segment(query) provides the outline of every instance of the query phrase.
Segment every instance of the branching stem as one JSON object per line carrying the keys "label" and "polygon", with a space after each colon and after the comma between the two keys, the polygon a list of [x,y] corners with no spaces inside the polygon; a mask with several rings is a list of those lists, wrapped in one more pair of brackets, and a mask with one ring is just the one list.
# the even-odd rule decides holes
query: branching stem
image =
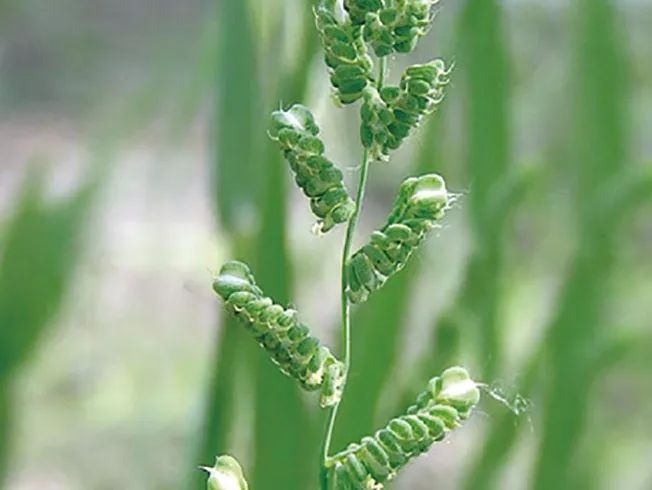
{"label": "branching stem", "polygon": [[[371,161],[368,149],[364,148],[361,168],[355,202],[355,210],[347,225],[346,235],[342,253],[341,266],[341,327],[342,343],[344,350],[344,377],[342,389],[342,398],[344,394],[351,364],[351,332],[350,303],[347,292],[348,285],[347,268],[347,263],[349,259],[353,240],[365,194],[369,167]],[[328,490],[328,470],[327,466],[334,427],[339,409],[340,401],[330,408],[321,451],[320,486],[322,490]],[[379,59],[379,71],[377,83],[377,89],[381,89],[383,85],[386,71],[386,58]]]}

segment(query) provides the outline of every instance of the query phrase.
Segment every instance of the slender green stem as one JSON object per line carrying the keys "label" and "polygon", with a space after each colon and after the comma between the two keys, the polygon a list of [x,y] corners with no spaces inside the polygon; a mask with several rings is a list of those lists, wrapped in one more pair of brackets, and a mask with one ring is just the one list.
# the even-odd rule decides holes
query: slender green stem
{"label": "slender green stem", "polygon": [[[343,395],[351,362],[351,336],[350,303],[347,293],[348,282],[347,273],[347,264],[351,249],[353,239],[364,197],[370,160],[368,151],[366,147],[363,153],[362,164],[355,203],[355,210],[348,223],[341,261],[341,312],[342,342],[344,349],[344,378],[342,390]],[[340,403],[338,401],[330,410],[322,446],[321,473],[320,477],[322,489],[326,490],[327,480],[327,470],[326,465],[330,449],[333,431]]]}
{"label": "slender green stem", "polygon": [[[342,342],[344,349],[344,377],[341,396],[343,397],[351,364],[351,332],[350,303],[347,292],[348,285],[347,264],[350,254],[353,240],[365,194],[370,160],[368,148],[364,148],[362,159],[362,163],[355,202],[355,210],[347,225],[346,235],[342,253],[341,266],[341,316]],[[322,490],[327,490],[328,482],[328,470],[327,466],[334,427],[339,409],[340,401],[330,408],[324,438],[322,443],[321,456],[320,484]],[[381,89],[384,82],[386,70],[386,58],[382,57],[379,63],[379,73],[376,88]]]}
{"label": "slender green stem", "polygon": [[377,89],[379,90],[383,88],[386,72],[386,57],[382,57],[379,61],[379,71],[377,85]]}

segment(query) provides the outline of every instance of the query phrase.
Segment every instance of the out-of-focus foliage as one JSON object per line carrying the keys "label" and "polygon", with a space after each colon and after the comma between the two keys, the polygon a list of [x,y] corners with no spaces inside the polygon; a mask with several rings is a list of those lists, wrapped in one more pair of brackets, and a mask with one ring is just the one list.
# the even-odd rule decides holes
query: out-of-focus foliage
{"label": "out-of-focus foliage", "polygon": [[33,173],[28,178],[16,211],[3,236],[3,249],[0,273],[0,345],[2,350],[0,357],[0,384],[6,381],[33,347],[57,310],[75,270],[74,266],[80,249],[81,228],[90,203],[92,187],[82,189],[75,195],[60,203],[45,203],[43,196],[43,176]]}
{"label": "out-of-focus foliage", "polygon": [[2,248],[0,254],[0,434],[0,482],[4,476],[4,468],[10,441],[11,431],[9,425],[13,422],[12,385],[11,379],[21,365],[28,360],[48,327],[52,325],[57,312],[74,276],[75,268],[81,249],[83,228],[95,186],[88,183],[73,195],[60,202],[50,203],[45,200],[43,186],[44,176],[34,168],[27,178],[13,216],[2,233]]}
{"label": "out-of-focus foliage", "polygon": [[217,10],[218,30],[216,71],[218,87],[216,94],[217,111],[216,116],[215,148],[217,165],[213,171],[216,206],[221,222],[226,230],[237,232],[243,227],[251,226],[255,215],[256,196],[259,192],[260,174],[257,164],[261,157],[260,149],[265,127],[264,123],[261,85],[259,77],[258,56],[249,5],[247,2],[228,2],[221,2]]}
{"label": "out-of-focus foliage", "polygon": [[[621,36],[615,22],[615,11],[607,0],[580,1],[573,12],[574,27],[573,82],[573,117],[568,156],[570,160],[576,162],[568,176],[573,190],[572,210],[577,232],[577,245],[548,333],[546,359],[549,364],[543,407],[543,433],[532,486],[535,490],[545,490],[562,487],[590,488],[594,483],[589,475],[581,474],[581,468],[571,463],[583,454],[578,451],[595,398],[593,388],[599,376],[605,374],[602,368],[604,352],[621,334],[614,330],[613,320],[605,320],[610,303],[609,288],[623,220],[629,217],[619,211],[625,203],[622,198],[631,191],[618,192],[623,180],[631,167],[626,150],[625,131],[627,115],[626,101],[629,88],[627,81],[628,55],[622,47]],[[612,68],[604,72],[605,64]]]}
{"label": "out-of-focus foliage", "polygon": [[[263,68],[252,49],[253,43],[260,41],[251,29],[253,8],[245,2],[226,2],[219,5],[217,14],[223,35],[220,39],[218,85],[216,149],[215,171],[218,183],[215,194],[221,224],[232,244],[233,255],[254,264],[259,283],[278,303],[287,304],[290,298],[292,265],[286,250],[286,169],[277,149],[266,137],[264,122],[268,119],[265,108],[270,111],[281,101],[302,100],[306,89],[310,64],[316,53],[316,33],[309,29],[303,30],[297,59],[289,62],[289,67],[266,75],[266,84],[261,83]],[[233,382],[239,369],[242,374],[241,381],[249,382],[253,393],[251,399],[240,399],[240,403],[254,403],[254,451],[251,460],[252,487],[263,489],[288,488],[302,490],[311,478],[311,455],[316,458],[316,449],[312,449],[306,436],[314,431],[299,390],[295,384],[281,375],[234,320],[226,319],[217,349],[217,361],[209,394],[205,425],[200,429],[202,442],[200,456],[203,460],[228,449],[227,435],[244,433],[233,426],[237,420],[235,413],[244,408],[237,406],[236,395],[242,389]],[[280,37],[269,46],[263,46],[261,51],[266,59],[285,47],[284,39]],[[231,70],[234,57],[251,63],[244,85],[242,72]],[[307,3],[299,9],[303,23],[310,23],[311,8]],[[289,19],[281,16],[272,30],[282,31]],[[236,129],[230,127],[233,111],[238,111]],[[202,481],[195,475],[192,488],[201,488]],[[252,101],[260,101],[257,111],[250,111]],[[252,174],[247,174],[246,168],[251,168]],[[285,464],[289,460],[295,461],[292,465]]]}

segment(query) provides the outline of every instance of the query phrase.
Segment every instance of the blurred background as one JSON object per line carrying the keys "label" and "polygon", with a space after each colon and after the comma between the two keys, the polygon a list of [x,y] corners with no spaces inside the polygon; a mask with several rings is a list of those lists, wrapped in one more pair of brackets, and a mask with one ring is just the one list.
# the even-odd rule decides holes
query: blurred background
{"label": "blurred background", "polygon": [[[308,0],[1,0],[0,5],[0,487],[12,490],[143,489],[201,489],[206,479],[196,468],[226,451],[243,461],[253,490],[303,490],[316,488],[318,452],[324,419],[315,399],[282,376],[238,326],[226,318],[210,287],[212,274],[226,258],[247,259],[265,290],[281,302],[291,302],[322,339],[338,348],[338,263],[343,234],[341,227],[321,238],[310,234],[313,217],[265,130],[271,109],[301,101],[315,110],[331,157],[341,165],[352,190],[359,169],[358,110],[333,106]],[[392,59],[389,78],[396,82],[405,66],[443,56],[456,66],[443,108],[387,164],[373,163],[357,244],[383,222],[398,184],[408,175],[436,171],[461,198],[444,223],[406,268],[369,302],[353,311],[354,362],[334,441],[338,450],[403,410],[431,377],[451,364],[464,364],[496,398],[505,397],[512,411],[487,395],[472,421],[402,472],[392,489],[651,489],[652,479],[652,111],[652,3],[645,0],[444,0],[431,32],[410,56]]]}

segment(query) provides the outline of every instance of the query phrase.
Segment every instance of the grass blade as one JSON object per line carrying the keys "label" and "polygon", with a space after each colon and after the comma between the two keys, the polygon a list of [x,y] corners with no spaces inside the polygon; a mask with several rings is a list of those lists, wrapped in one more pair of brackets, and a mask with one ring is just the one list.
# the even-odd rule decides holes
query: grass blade
{"label": "grass blade", "polygon": [[221,1],[217,10],[218,26],[217,83],[215,153],[216,161],[213,184],[218,214],[223,229],[232,233],[250,228],[255,217],[256,198],[259,187],[259,164],[261,156],[261,145],[265,134],[263,123],[266,119],[263,115],[260,80],[255,36],[253,31],[252,16],[249,1]]}
{"label": "grass blade", "polygon": [[32,173],[28,178],[17,210],[6,232],[0,270],[0,384],[7,379],[34,348],[42,333],[56,313],[72,280],[81,245],[83,227],[95,186],[89,183],[68,199],[59,203],[47,204],[43,202],[42,178]]}
{"label": "grass blade", "polygon": [[[609,2],[602,0],[579,1],[575,13],[577,35],[573,77],[575,81],[575,117],[572,143],[573,161],[578,162],[575,168],[575,209],[577,225],[580,231],[578,252],[574,258],[556,316],[551,325],[547,344],[551,376],[543,411],[545,430],[541,441],[534,475],[533,488],[539,490],[566,487],[576,479],[571,465],[588,417],[591,401],[591,387],[595,371],[592,357],[588,354],[605,338],[604,310],[608,302],[607,287],[614,263],[613,255],[619,234],[615,230],[618,224],[597,217],[594,210],[600,207],[602,190],[617,183],[625,165],[625,74],[623,69],[625,56],[616,31],[615,11]],[[613,69],[604,72],[605,64]]]}
{"label": "grass blade", "polygon": [[458,33],[460,41],[460,69],[464,74],[465,97],[467,106],[466,123],[468,134],[467,172],[473,178],[468,202],[470,223],[473,235],[473,248],[461,297],[464,309],[477,317],[478,329],[476,349],[485,368],[483,375],[485,379],[492,379],[499,372],[502,355],[500,347],[498,327],[498,312],[500,300],[500,276],[502,265],[503,236],[506,216],[493,214],[488,211],[494,209],[504,181],[509,179],[513,170],[510,164],[508,59],[503,30],[503,14],[501,8],[495,0],[480,2],[467,1],[461,14],[461,25]]}
{"label": "grass blade", "polygon": [[0,486],[4,483],[9,465],[10,440],[12,421],[12,413],[9,389],[6,383],[0,385]]}
{"label": "grass blade", "polygon": [[[0,263],[0,433],[0,469],[6,469],[6,459],[9,454],[11,410],[11,378],[35,350],[47,327],[51,326],[61,304],[72,282],[82,243],[84,226],[95,190],[94,181],[90,181],[70,197],[58,203],[45,203],[43,199],[43,176],[32,171],[28,176],[16,211],[7,228]],[[0,471],[0,483],[5,476]]]}

